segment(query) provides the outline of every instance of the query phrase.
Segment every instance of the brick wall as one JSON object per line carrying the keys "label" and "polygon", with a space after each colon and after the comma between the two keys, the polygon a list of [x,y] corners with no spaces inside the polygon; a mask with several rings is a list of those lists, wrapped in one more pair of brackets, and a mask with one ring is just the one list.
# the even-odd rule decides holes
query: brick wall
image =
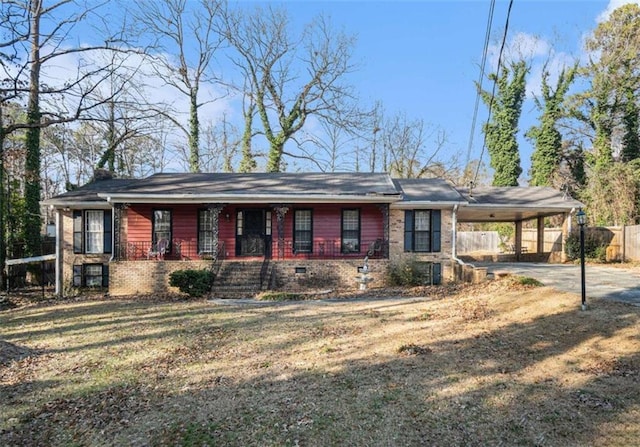
{"label": "brick wall", "polygon": [[63,210],[61,213],[60,223],[62,227],[63,239],[61,242],[58,254],[61,258],[63,268],[61,289],[64,296],[76,295],[78,289],[73,287],[73,266],[85,264],[108,264],[112,254],[77,254],[73,252],[73,210]]}
{"label": "brick wall", "polygon": [[454,281],[454,275],[452,267],[452,210],[446,209],[441,209],[441,251],[436,253],[417,253],[404,251],[404,220],[405,210],[391,208],[389,219],[389,255],[391,264],[399,263],[408,258],[414,258],[418,261],[440,263],[442,266],[442,282]]}
{"label": "brick wall", "polygon": [[[364,265],[363,259],[358,260],[312,260],[290,261],[278,261],[272,263],[275,277],[275,288],[281,290],[288,290],[292,291],[310,289],[359,289],[359,283],[357,279],[361,276],[358,272],[358,268]],[[368,260],[369,272],[368,276],[372,280],[368,283],[368,287],[380,287],[385,284],[388,266],[388,260]]]}
{"label": "brick wall", "polygon": [[148,261],[115,261],[110,264],[110,281],[109,294],[113,296],[158,294],[180,294],[178,289],[169,285],[169,275],[173,272],[178,270],[195,269],[206,269],[211,267],[211,261],[159,261],[152,260]]}

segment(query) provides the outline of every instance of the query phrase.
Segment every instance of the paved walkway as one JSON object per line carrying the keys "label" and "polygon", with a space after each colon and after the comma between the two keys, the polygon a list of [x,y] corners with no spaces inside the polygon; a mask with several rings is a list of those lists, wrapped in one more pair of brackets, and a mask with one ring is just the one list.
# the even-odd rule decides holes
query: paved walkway
{"label": "paved walkway", "polygon": [[[640,306],[640,270],[602,265],[585,265],[586,296],[588,302],[590,297],[613,299]],[[514,274],[531,277],[541,281],[544,285],[572,293],[581,294],[581,286],[580,265],[574,265],[537,263],[473,263],[473,265],[488,267],[488,272],[503,271],[508,271]]]}

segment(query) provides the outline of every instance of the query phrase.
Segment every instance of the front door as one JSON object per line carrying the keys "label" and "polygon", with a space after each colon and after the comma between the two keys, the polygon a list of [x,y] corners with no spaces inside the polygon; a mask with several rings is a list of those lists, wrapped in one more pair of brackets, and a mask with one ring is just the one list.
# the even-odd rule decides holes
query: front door
{"label": "front door", "polygon": [[236,254],[239,256],[265,256],[265,241],[266,237],[265,230],[265,211],[261,209],[246,209],[248,210],[239,211],[238,216],[236,232]]}

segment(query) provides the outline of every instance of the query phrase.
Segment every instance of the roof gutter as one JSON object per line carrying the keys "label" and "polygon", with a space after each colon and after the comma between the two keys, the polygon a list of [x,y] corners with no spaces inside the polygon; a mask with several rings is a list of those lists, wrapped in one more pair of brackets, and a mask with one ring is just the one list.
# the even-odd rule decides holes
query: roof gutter
{"label": "roof gutter", "polygon": [[392,208],[397,209],[414,209],[419,208],[440,209],[444,209],[452,207],[456,208],[461,205],[465,206],[469,202],[451,201],[404,201],[393,203]]}
{"label": "roof gutter", "polygon": [[366,203],[393,203],[402,199],[399,195],[292,195],[286,194],[274,195],[262,194],[258,195],[236,194],[203,195],[199,194],[115,194],[99,193],[98,197],[105,199],[108,203],[138,203],[187,204],[220,202],[236,204],[257,203],[289,203],[293,202],[304,203],[351,203],[355,202]]}

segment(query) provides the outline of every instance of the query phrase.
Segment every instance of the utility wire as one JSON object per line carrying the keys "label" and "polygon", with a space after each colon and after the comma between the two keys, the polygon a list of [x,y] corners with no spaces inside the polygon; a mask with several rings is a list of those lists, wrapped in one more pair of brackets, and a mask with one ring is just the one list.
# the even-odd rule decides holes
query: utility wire
{"label": "utility wire", "polygon": [[482,84],[484,77],[489,44],[495,5],[495,0],[492,0],[490,4],[489,13],[487,19],[486,30],[482,57],[478,79],[476,96],[469,139],[465,166],[469,166],[475,131],[479,107],[481,96]]}
{"label": "utility wire", "polygon": [[[491,118],[492,108],[495,96],[495,92],[502,62],[502,57],[506,41],[509,25],[510,16],[513,3],[513,0],[510,0],[507,12],[504,31],[501,45],[498,57],[498,60],[496,72],[496,77],[493,84],[491,97],[488,108],[488,114],[486,124],[487,127]],[[476,183],[483,156],[486,149],[486,133],[484,131],[483,144],[479,160],[471,187],[470,188],[470,193],[473,186]]]}

